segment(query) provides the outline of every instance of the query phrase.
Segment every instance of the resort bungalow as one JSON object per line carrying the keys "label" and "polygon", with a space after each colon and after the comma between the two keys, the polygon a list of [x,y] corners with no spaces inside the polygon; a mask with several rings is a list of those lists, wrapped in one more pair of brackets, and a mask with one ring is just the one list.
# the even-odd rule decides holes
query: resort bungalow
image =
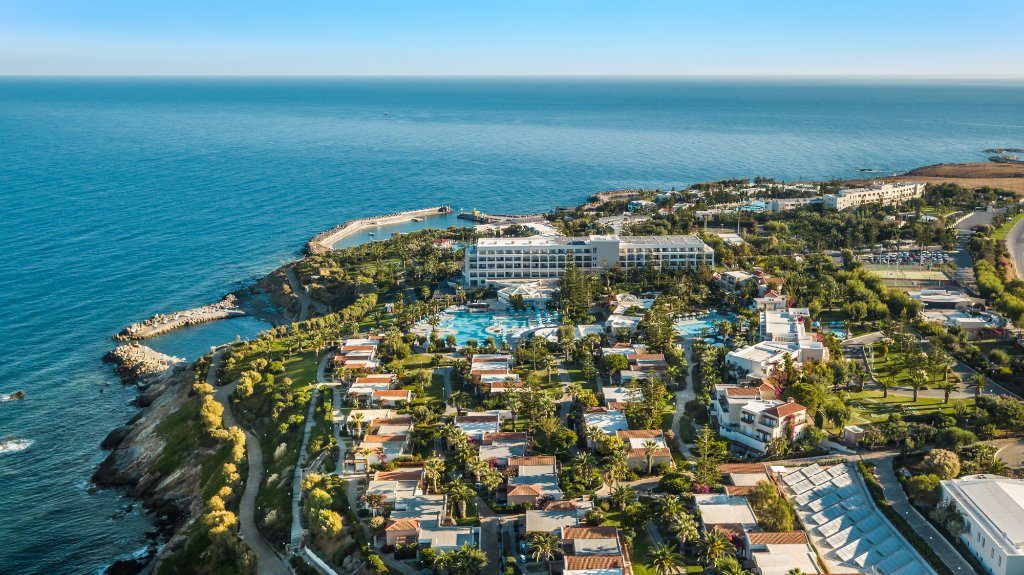
{"label": "resort bungalow", "polygon": [[406,545],[417,545],[421,548],[430,548],[444,552],[452,551],[466,544],[476,547],[479,543],[479,528],[458,526],[448,515],[446,496],[417,492],[414,496],[402,498],[397,501],[385,528],[385,538],[387,546]]}
{"label": "resort bungalow", "polygon": [[369,481],[365,494],[377,493],[382,496],[384,504],[393,505],[400,500],[412,497],[422,492],[425,484],[425,472],[423,467],[412,467],[408,468],[402,468],[392,471],[379,471],[375,473],[373,479]]}
{"label": "resort bungalow", "polygon": [[594,508],[593,502],[581,499],[573,500],[553,500],[543,504],[540,509],[530,509],[526,511],[524,520],[520,525],[521,535],[532,532],[559,533],[565,528],[578,526],[585,520],[586,514]]}
{"label": "resort bungalow", "polygon": [[412,390],[374,390],[371,395],[371,400],[374,405],[392,407],[394,407],[412,402]]}
{"label": "resort bungalow", "polygon": [[810,575],[821,573],[815,551],[810,545],[806,533],[802,531],[766,532],[744,530],[743,535],[744,544],[741,552],[753,565],[758,575],[787,575],[797,569],[803,574]]}
{"label": "resort bungalow", "polygon": [[397,376],[394,374],[379,374],[360,377],[357,377],[350,387],[348,391],[349,396],[361,401],[366,402],[370,400],[374,391],[378,391],[391,389],[397,383]]}
{"label": "resort bungalow", "polygon": [[752,530],[757,528],[757,521],[749,505],[746,497],[715,493],[708,494],[695,494],[694,499],[699,513],[702,526],[704,530],[719,528],[735,532]]}
{"label": "resort bungalow", "polygon": [[629,429],[627,420],[624,413],[619,410],[615,410],[605,407],[593,407],[591,408],[586,408],[583,413],[587,436],[588,445],[593,446],[594,438],[590,436],[591,430],[595,429],[599,432],[607,435],[611,435]]}
{"label": "resort bungalow", "polygon": [[617,527],[611,526],[601,526],[597,527],[567,527],[562,530],[563,549],[567,566],[567,571],[586,571],[582,569],[568,569],[569,566],[577,567],[576,563],[583,559],[570,559],[570,557],[605,557],[622,559],[622,554]]}
{"label": "resort bungalow", "polygon": [[650,452],[652,469],[661,465],[673,466],[674,462],[663,433],[661,430],[621,430],[616,432],[616,436],[623,440],[628,447],[627,464],[632,468],[646,471],[648,467],[648,448],[654,449]]}
{"label": "resort bungalow", "polygon": [[461,429],[469,439],[478,443],[482,441],[484,434],[489,433],[496,433],[500,431],[500,427],[501,419],[499,415],[493,414],[472,414],[461,416],[456,416],[454,420],[454,424]]}
{"label": "resort bungalow", "polygon": [[336,355],[332,359],[332,363],[335,369],[358,370],[371,371],[377,369],[379,363],[376,359],[376,355],[379,344],[379,337],[370,338],[349,338],[342,342]]}
{"label": "resort bungalow", "polygon": [[508,470],[513,474],[507,481],[506,497],[508,505],[525,505],[533,506],[543,501],[560,500],[564,497],[558,482],[557,464],[554,456],[510,457],[508,464]]}
{"label": "resort bungalow", "polygon": [[780,311],[788,308],[788,298],[773,290],[769,290],[763,296],[754,298],[752,306],[753,310],[766,311]]}
{"label": "resort bungalow", "polygon": [[746,379],[757,380],[770,376],[773,371],[789,357],[796,366],[807,361],[816,361],[823,362],[828,360],[828,351],[822,342],[816,341],[812,338],[806,338],[799,342],[773,341],[764,341],[727,353],[726,362],[738,369],[744,374]]}
{"label": "resort bungalow", "polygon": [[484,373],[479,375],[479,379],[481,386],[489,390],[489,394],[499,394],[508,391],[526,391],[526,387],[520,379],[519,374],[511,372],[505,372],[501,373]]}
{"label": "resort bungalow", "polygon": [[410,435],[406,434],[386,435],[376,435],[366,434],[356,447],[353,463],[356,470],[361,471],[373,466],[390,461],[400,455],[404,454],[409,444]]}
{"label": "resort bungalow", "polygon": [[528,453],[529,439],[528,434],[524,432],[492,432],[483,434],[479,450],[479,459],[489,463],[494,466],[503,468],[508,466],[510,458],[523,458]]}

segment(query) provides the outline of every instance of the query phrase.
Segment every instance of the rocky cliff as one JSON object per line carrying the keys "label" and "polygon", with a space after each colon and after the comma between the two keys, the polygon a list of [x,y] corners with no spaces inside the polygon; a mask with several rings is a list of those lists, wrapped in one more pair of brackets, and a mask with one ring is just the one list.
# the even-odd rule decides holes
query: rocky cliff
{"label": "rocky cliff", "polygon": [[140,572],[156,557],[159,543],[173,536],[177,530],[201,512],[202,500],[199,485],[200,469],[198,464],[191,464],[191,453],[182,453],[179,458],[172,456],[173,447],[168,450],[169,425],[188,425],[188,408],[196,367],[163,355],[149,348],[135,344],[120,346],[103,359],[112,363],[125,382],[137,384],[142,389],[135,403],[142,408],[131,420],[111,432],[103,441],[102,447],[110,451],[91,479],[98,488],[124,488],[132,497],[139,498],[156,519],[157,531],[152,534],[151,556],[143,559],[118,561],[108,569],[108,573],[126,574]]}

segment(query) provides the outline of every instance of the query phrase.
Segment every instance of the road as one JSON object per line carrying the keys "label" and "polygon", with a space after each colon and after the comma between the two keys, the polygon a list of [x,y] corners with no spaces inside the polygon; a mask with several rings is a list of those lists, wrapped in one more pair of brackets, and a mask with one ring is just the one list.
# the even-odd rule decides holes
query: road
{"label": "road", "polygon": [[905,518],[911,527],[922,539],[926,540],[942,561],[946,565],[955,573],[962,573],[966,574],[975,573],[973,568],[935,527],[923,517],[919,511],[911,505],[898,479],[892,464],[895,452],[876,452],[863,455],[862,459],[873,462],[876,466],[878,477],[883,487],[884,496],[892,505],[893,509]]}
{"label": "road", "polygon": [[224,408],[223,414],[224,426],[229,427],[236,426],[243,430],[246,438],[246,449],[249,468],[243,493],[239,505],[239,535],[257,555],[257,575],[279,575],[292,573],[291,569],[259,532],[255,520],[255,504],[264,472],[264,468],[261,445],[258,438],[252,433],[238,425],[233,415],[229,399],[238,382],[234,382],[220,388],[216,388],[217,374],[225,348],[221,348],[214,353],[207,376],[207,382],[216,389],[215,398]]}
{"label": "road", "polygon": [[693,368],[692,343],[687,340],[683,344],[683,350],[687,363],[687,376],[684,390],[676,392],[676,401],[672,424],[672,429],[675,434],[679,450],[685,457],[692,458],[689,445],[685,443],[681,429],[682,424],[686,417],[685,412],[685,406],[687,402],[696,399],[693,383]]}
{"label": "road", "polygon": [[992,440],[987,442],[997,447],[996,457],[1005,463],[1012,469],[1019,469],[1024,468],[1024,439],[1020,438],[1013,438],[1011,439]]}
{"label": "road", "polygon": [[483,575],[498,575],[503,568],[501,543],[502,518],[492,511],[483,499],[478,496],[476,500],[477,508],[481,523],[480,531],[481,535],[480,548],[487,554],[488,562],[483,571]]}

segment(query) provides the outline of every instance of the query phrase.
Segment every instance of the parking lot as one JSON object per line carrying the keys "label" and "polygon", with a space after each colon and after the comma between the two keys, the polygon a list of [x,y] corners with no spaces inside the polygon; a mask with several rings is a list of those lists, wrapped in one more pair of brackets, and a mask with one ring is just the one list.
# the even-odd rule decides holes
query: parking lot
{"label": "parking lot", "polygon": [[918,265],[926,267],[940,266],[953,261],[955,254],[945,252],[937,250],[909,250],[911,251],[889,252],[862,256],[862,261],[872,264],[887,265]]}

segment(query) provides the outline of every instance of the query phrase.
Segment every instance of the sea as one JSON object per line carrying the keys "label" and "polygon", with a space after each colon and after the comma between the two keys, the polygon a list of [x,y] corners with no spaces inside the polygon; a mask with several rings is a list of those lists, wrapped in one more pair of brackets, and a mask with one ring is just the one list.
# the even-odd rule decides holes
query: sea
{"label": "sea", "polygon": [[[985,147],[1024,147],[1024,84],[1011,82],[775,79],[352,78],[348,79],[0,78],[0,395],[23,389],[27,399],[0,404],[0,574],[96,574],[113,561],[142,551],[150,521],[135,502],[116,491],[92,492],[87,479],[105,454],[98,447],[105,434],[132,416],[134,389],[123,387],[100,359],[121,327],[157,313],[209,303],[296,257],[309,236],[351,218],[441,204],[500,213],[524,213],[582,202],[592,192],[626,187],[670,188],[713,179],[764,176],[790,180],[882,176],[937,162],[983,160]],[[152,340],[155,349],[193,360],[216,343],[252,336],[267,325],[247,317],[206,325]]]}

